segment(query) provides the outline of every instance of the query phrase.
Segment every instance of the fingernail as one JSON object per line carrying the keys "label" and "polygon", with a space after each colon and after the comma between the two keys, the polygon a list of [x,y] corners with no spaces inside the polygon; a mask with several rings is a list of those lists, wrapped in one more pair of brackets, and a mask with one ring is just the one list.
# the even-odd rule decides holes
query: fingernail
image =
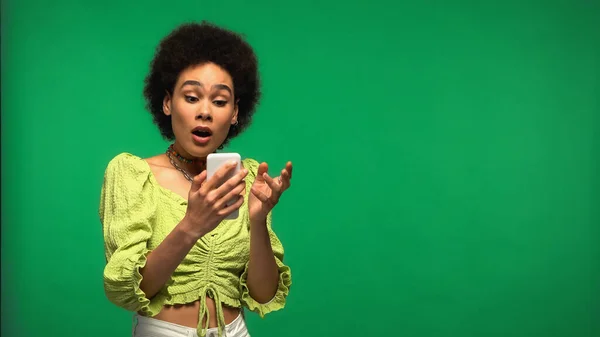
{"label": "fingernail", "polygon": [[237,162],[233,161],[232,162],[231,161],[229,165],[232,167],[236,166],[237,164]]}

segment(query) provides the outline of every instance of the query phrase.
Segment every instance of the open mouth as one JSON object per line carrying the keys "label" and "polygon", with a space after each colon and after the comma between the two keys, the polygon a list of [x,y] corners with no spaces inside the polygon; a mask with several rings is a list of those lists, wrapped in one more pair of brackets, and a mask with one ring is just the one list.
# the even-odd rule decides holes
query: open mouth
{"label": "open mouth", "polygon": [[199,137],[204,138],[211,136],[211,133],[208,131],[194,131],[193,134]]}
{"label": "open mouth", "polygon": [[205,127],[197,127],[191,132],[195,135],[201,138],[206,138],[211,136],[212,134],[211,130],[209,128]]}

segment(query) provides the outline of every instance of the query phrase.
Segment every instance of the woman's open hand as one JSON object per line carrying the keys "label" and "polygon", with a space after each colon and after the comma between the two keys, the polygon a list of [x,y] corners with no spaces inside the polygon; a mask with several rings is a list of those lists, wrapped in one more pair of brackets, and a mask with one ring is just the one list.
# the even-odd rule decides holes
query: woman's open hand
{"label": "woman's open hand", "polygon": [[278,177],[273,178],[268,175],[268,164],[263,162],[259,165],[256,177],[249,194],[248,206],[249,208],[249,215],[251,220],[262,221],[266,219],[267,215],[279,201],[283,192],[287,190],[291,185],[292,171],[292,163],[288,162]]}

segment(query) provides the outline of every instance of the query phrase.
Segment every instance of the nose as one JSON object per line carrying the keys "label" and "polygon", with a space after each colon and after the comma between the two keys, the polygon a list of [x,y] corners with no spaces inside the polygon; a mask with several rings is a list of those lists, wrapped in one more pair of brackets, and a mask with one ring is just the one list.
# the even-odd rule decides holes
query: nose
{"label": "nose", "polygon": [[212,119],[212,113],[209,104],[201,104],[196,114],[196,119],[211,121]]}

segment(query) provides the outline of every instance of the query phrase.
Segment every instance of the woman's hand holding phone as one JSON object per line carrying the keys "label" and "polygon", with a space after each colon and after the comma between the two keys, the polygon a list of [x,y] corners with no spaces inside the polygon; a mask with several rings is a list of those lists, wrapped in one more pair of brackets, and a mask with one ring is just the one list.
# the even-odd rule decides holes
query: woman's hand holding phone
{"label": "woman's hand holding phone", "polygon": [[[219,167],[211,177],[207,179],[208,171],[206,170],[201,173],[194,178],[189,192],[187,209],[184,217],[186,232],[190,233],[197,240],[217,227],[219,223],[233,213],[238,211],[239,207],[243,204],[244,200],[245,183],[244,179],[248,173],[246,168],[239,169],[239,162],[233,161]],[[240,170],[235,174],[236,169]],[[236,202],[230,203],[231,200]]]}

